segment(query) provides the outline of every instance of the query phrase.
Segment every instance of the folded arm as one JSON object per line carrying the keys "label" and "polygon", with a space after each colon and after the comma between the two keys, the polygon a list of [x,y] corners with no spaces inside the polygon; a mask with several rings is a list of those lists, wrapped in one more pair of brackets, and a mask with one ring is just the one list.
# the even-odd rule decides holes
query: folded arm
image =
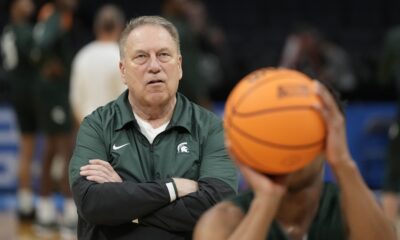
{"label": "folded arm", "polygon": [[130,222],[134,219],[147,215],[156,210],[170,203],[170,195],[166,183],[172,181],[172,179],[167,179],[141,183],[133,181],[127,181],[121,182],[122,180],[114,171],[109,163],[100,159],[107,160],[109,155],[109,147],[105,144],[102,126],[100,120],[86,119],[81,125],[78,135],[75,151],[70,163],[69,170],[70,183],[74,199],[77,206],[79,215],[87,221],[94,224],[111,225],[115,225]]}
{"label": "folded arm", "polygon": [[[90,221],[103,219],[102,224],[106,221],[110,221],[110,223],[124,222],[134,220],[140,224],[159,227],[169,231],[182,232],[192,231],[197,220],[203,212],[225,197],[233,195],[235,192],[229,185],[218,179],[208,178],[202,179],[198,182],[189,179],[177,178],[173,178],[176,190],[171,198],[171,193],[168,189],[170,203],[166,201],[164,192],[161,196],[146,192],[152,189],[158,193],[165,188],[162,183],[158,185],[131,183],[127,182],[130,190],[137,191],[131,195],[127,192],[122,193],[120,197],[114,192],[107,205],[107,209],[112,208],[116,205],[123,206],[130,209],[128,211],[111,213],[117,217],[111,219],[109,213],[101,215],[104,202],[92,208],[84,208],[82,205],[82,216],[86,216]],[[122,182],[121,178],[118,175],[107,162],[100,160],[91,160],[90,164],[81,168],[81,175],[87,179],[101,185],[105,183]],[[97,187],[97,190],[90,190],[96,198],[106,192],[108,196],[111,192],[107,187]],[[93,198],[85,200],[92,205]],[[141,206],[138,210],[134,206]],[[75,193],[76,196],[83,194]],[[164,199],[164,201],[158,201],[156,200]],[[141,185],[145,189],[140,189]],[[165,205],[160,207],[160,203]],[[122,187],[119,185],[113,187]],[[163,184],[170,183],[168,181]],[[157,186],[160,187],[157,191]],[[130,201],[123,201],[128,199]]]}
{"label": "folded arm", "polygon": [[203,213],[218,202],[227,197],[235,194],[235,190],[231,188],[228,184],[220,180],[211,178],[200,179],[198,183],[199,190],[177,200],[140,219],[139,217],[139,223],[141,224],[155,226],[171,231],[180,232],[192,231],[197,221],[201,215]]}
{"label": "folded arm", "polygon": [[130,181],[99,184],[81,177],[74,182],[72,186],[72,190],[75,202],[77,206],[79,214],[87,221],[95,224],[110,225],[117,225],[129,222],[136,218],[144,216],[170,203],[170,196],[164,181],[157,181],[145,183],[135,183]]}
{"label": "folded arm", "polygon": [[[73,193],[80,215],[89,222],[96,224],[115,225],[138,219],[140,224],[155,226],[171,231],[192,231],[195,223],[201,214],[207,209],[226,197],[236,193],[237,175],[236,169],[227,155],[223,143],[222,125],[213,128],[203,146],[201,165],[199,171],[199,180],[181,179],[165,179],[142,183],[131,181],[120,182],[120,177],[113,169],[105,166],[99,167],[103,170],[84,167],[90,165],[87,159],[103,159],[107,159],[109,146],[105,146],[103,132],[100,124],[87,119],[82,124],[78,137],[76,149],[70,165],[70,180]],[[166,183],[175,183],[177,199],[171,198],[171,191]],[[86,143],[90,141],[90,148]],[[86,154],[81,156],[82,151]]]}
{"label": "folded arm", "polygon": [[225,148],[222,125],[220,121],[216,119],[204,134],[204,139],[201,156],[201,165],[199,170],[198,187],[198,191],[192,193],[174,202],[139,220],[139,223],[150,225],[173,231],[192,231],[200,216],[208,209],[223,199],[236,194],[237,188],[237,170],[232,161],[229,157]]}

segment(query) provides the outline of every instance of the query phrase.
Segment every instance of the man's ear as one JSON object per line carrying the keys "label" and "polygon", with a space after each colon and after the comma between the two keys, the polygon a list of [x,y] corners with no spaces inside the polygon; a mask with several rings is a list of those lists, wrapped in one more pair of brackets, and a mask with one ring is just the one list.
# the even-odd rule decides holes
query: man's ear
{"label": "man's ear", "polygon": [[181,80],[183,75],[182,62],[182,57],[183,56],[179,55],[178,60],[178,65],[180,73],[180,77],[179,80]]}
{"label": "man's ear", "polygon": [[126,69],[124,64],[122,59],[121,61],[120,59],[119,66],[121,77],[122,80],[125,85],[127,84],[126,79]]}

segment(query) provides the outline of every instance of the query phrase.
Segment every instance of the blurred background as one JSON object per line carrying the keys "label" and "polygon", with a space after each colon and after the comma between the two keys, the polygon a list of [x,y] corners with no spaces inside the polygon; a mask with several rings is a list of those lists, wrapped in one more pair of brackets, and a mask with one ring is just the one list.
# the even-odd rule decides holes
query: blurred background
{"label": "blurred background", "polygon": [[[203,0],[207,22],[218,29],[221,36],[214,36],[225,40],[213,40],[215,41],[224,41],[224,46],[229,52],[229,59],[225,59],[232,65],[229,74],[229,79],[222,79],[226,82],[212,89],[212,99],[219,101],[223,101],[236,81],[254,69],[267,66],[277,66],[280,61],[285,42],[289,34],[293,32],[303,24],[315,28],[326,39],[342,47],[349,55],[356,79],[357,87],[346,93],[347,100],[393,100],[395,96],[393,81],[387,82],[387,85],[381,85],[377,77],[379,61],[383,46],[385,33],[391,28],[400,23],[398,12],[400,2],[394,0],[376,1],[368,0],[332,1],[316,2],[309,0],[299,0],[265,1],[249,0],[244,3],[240,1],[219,1]],[[124,0],[87,0],[79,1],[74,16],[73,39],[75,52],[94,38],[92,26],[96,10],[102,5],[111,2],[121,7],[127,19],[141,15],[162,14],[162,8],[163,0],[155,0],[140,2],[135,2]],[[0,25],[1,29],[7,22],[8,16],[5,5],[6,0],[0,0]],[[37,10],[48,1],[35,0]],[[31,21],[36,21],[34,16]],[[2,92],[2,98],[6,97]]]}
{"label": "blurred background", "polygon": [[[68,11],[72,19],[68,28],[63,30],[69,35],[68,52],[72,55],[67,65],[71,65],[76,54],[85,46],[96,39],[94,24],[96,14],[101,7],[110,3],[120,8],[126,20],[142,15],[161,15],[173,20],[181,34],[184,71],[184,78],[179,89],[192,100],[222,116],[224,103],[230,91],[239,80],[252,71],[262,67],[283,67],[294,68],[306,73],[311,77],[329,82],[338,92],[344,102],[347,120],[348,140],[351,151],[368,185],[387,208],[387,215],[397,220],[398,193],[400,186],[400,166],[394,159],[399,158],[400,144],[398,140],[398,103],[400,79],[400,1],[390,0],[330,0],[326,1],[294,0],[266,1],[254,0],[241,1],[223,0],[161,0],[139,1],[117,0],[112,1],[98,0],[80,0]],[[0,67],[0,211],[6,217],[0,217],[0,239],[40,239],[29,224],[25,225],[14,213],[18,207],[18,197],[21,142],[21,133],[13,99],[14,80],[9,77],[6,59],[7,44],[3,37],[1,46],[3,51]],[[46,135],[38,128],[34,135],[34,149],[30,171],[33,195],[35,200],[40,189]],[[10,21],[10,0],[0,0],[0,32],[4,36]],[[25,22],[34,28],[40,21],[41,9],[51,1],[33,0],[34,10]],[[55,182],[60,181],[66,164],[56,156],[51,168],[51,177]],[[65,198],[55,190],[52,197],[58,210],[62,211]],[[325,180],[334,180],[328,168]],[[58,239],[64,236],[58,235],[49,239]],[[30,101],[21,96],[20,101]],[[71,120],[76,126],[80,121]],[[75,128],[70,129],[73,137]],[[65,73],[66,80],[71,74]],[[51,94],[46,99],[52,101]],[[67,87],[66,97],[70,94]],[[64,70],[71,71],[68,66]]]}

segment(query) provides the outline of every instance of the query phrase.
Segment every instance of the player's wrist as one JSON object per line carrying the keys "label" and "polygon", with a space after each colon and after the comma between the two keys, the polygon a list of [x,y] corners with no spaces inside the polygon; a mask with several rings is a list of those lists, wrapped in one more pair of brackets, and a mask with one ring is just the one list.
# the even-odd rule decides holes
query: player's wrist
{"label": "player's wrist", "polygon": [[353,168],[357,166],[356,165],[354,161],[350,155],[348,154],[341,154],[343,155],[338,155],[333,158],[335,159],[329,160],[328,159],[329,164],[331,167],[333,171],[340,171],[343,169]]}
{"label": "player's wrist", "polygon": [[352,176],[356,175],[355,174],[358,170],[358,168],[355,162],[352,158],[347,158],[340,161],[337,161],[333,164],[331,164],[331,167],[335,175],[338,180],[346,178]]}

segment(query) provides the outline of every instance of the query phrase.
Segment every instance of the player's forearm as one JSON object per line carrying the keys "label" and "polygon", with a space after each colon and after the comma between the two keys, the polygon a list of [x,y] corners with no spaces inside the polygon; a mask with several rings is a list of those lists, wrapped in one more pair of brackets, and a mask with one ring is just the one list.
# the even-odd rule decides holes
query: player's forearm
{"label": "player's forearm", "polygon": [[242,210],[233,203],[229,201],[225,201],[218,204],[204,214],[202,216],[196,225],[196,227],[193,235],[193,239],[196,240],[210,239],[219,240],[226,240],[233,233],[244,217],[245,215]]}
{"label": "player's forearm", "polygon": [[274,200],[273,198],[256,198],[252,202],[249,210],[243,220],[236,229],[233,233],[228,239],[231,240],[258,240],[256,239],[262,240],[266,239],[266,237],[269,231],[269,228],[274,218],[280,202],[278,199]]}
{"label": "player's forearm", "polygon": [[383,214],[376,201],[373,195],[368,188],[363,179],[354,161],[349,159],[332,167],[335,174],[341,190],[341,200],[346,221],[349,229],[350,239],[377,240],[375,239],[396,240],[394,229]]}
{"label": "player's forearm", "polygon": [[86,220],[94,224],[111,225],[115,225],[130,222],[134,219],[145,216],[166,205],[170,202],[169,193],[163,182],[135,183],[126,181],[122,183],[108,183],[98,184],[87,180],[83,178],[79,178],[72,186],[72,190],[79,214]]}

